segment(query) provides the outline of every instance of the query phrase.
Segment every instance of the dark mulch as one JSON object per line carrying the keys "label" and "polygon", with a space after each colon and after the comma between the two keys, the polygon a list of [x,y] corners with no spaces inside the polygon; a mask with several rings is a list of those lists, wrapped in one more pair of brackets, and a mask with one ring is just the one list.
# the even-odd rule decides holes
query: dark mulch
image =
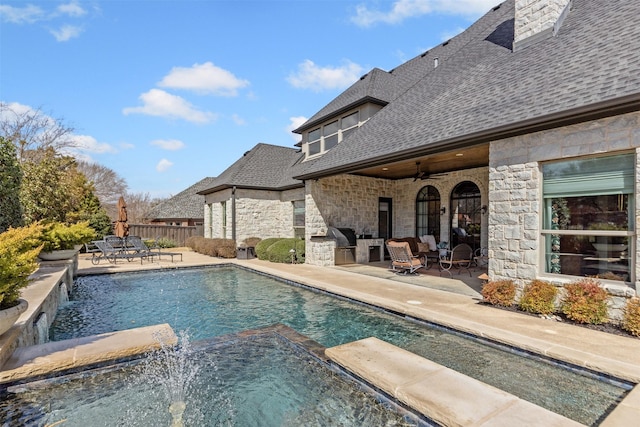
{"label": "dark mulch", "polygon": [[[554,315],[558,320],[549,320],[552,321],[561,321],[564,323],[593,330],[636,339],[640,339],[640,338],[633,335],[615,324],[608,323],[596,325],[592,324],[584,324],[576,322],[568,318],[563,313],[554,313]],[[527,312],[521,310],[515,305],[508,307],[494,305],[484,302],[479,302],[479,304],[499,309],[505,310],[539,318],[540,315]]]}

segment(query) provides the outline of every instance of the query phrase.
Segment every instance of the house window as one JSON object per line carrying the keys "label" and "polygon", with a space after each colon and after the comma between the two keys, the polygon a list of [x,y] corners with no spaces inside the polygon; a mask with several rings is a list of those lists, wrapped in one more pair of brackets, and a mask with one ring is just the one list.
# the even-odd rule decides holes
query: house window
{"label": "house window", "polygon": [[321,129],[319,128],[309,132],[308,138],[308,155],[314,155],[320,153],[321,147]]}
{"label": "house window", "polygon": [[304,200],[298,200],[292,202],[293,208],[293,220],[294,236],[300,238],[305,239],[305,204]]}
{"label": "house window", "polygon": [[327,151],[333,147],[338,144],[338,131],[339,129],[338,122],[337,120],[323,127],[324,147],[324,151]]}
{"label": "house window", "polygon": [[226,205],[226,201],[222,201],[221,204],[221,221],[222,231],[221,229],[222,234],[222,238],[226,239],[227,233],[227,218]]}
{"label": "house window", "polygon": [[635,253],[634,240],[634,181],[635,159],[631,154],[620,155],[550,163],[542,165],[543,181],[544,220],[542,233],[545,251],[545,273],[577,276],[595,276],[604,280],[634,281],[634,257],[629,255]]}
{"label": "house window", "polygon": [[356,112],[342,118],[341,125],[341,141],[348,137],[348,136],[358,128],[359,122],[359,112]]}
{"label": "house window", "polygon": [[451,244],[454,246],[461,243],[468,243],[474,250],[480,247],[480,228],[482,212],[481,203],[481,194],[476,184],[470,181],[465,181],[458,184],[453,190],[451,196],[451,205],[450,209],[451,217]]}
{"label": "house window", "polygon": [[334,147],[343,140],[350,134],[357,129],[360,124],[359,119],[359,113],[357,111],[348,115],[309,132],[307,136],[307,156],[313,156],[327,151]]}
{"label": "house window", "polygon": [[440,205],[441,203],[440,194],[436,188],[430,185],[422,188],[419,192],[416,198],[416,236],[433,235],[439,238],[440,236]]}

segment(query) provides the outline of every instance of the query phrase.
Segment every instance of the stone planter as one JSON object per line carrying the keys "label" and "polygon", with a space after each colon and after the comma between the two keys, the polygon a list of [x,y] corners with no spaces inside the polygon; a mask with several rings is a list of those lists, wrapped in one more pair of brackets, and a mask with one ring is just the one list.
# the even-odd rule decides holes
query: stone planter
{"label": "stone planter", "polygon": [[46,261],[50,261],[65,260],[72,259],[79,250],[73,249],[68,250],[58,250],[50,252],[42,252],[37,256],[42,260]]}
{"label": "stone planter", "polygon": [[6,309],[0,311],[0,335],[4,334],[7,331],[11,328],[18,319],[22,313],[26,311],[28,307],[27,301],[23,299],[19,299],[19,304],[13,307]]}

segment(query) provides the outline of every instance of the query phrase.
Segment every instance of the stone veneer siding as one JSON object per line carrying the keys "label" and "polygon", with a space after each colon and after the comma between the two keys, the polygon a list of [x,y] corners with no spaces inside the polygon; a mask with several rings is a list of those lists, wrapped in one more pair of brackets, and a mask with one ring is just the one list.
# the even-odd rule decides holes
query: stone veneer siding
{"label": "stone veneer siding", "polygon": [[[543,278],[561,284],[571,281],[571,277],[545,276],[543,265],[544,256],[540,231],[542,226],[542,179],[540,168],[541,162],[598,154],[615,154],[626,151],[636,151],[636,183],[635,208],[636,228],[640,220],[640,143],[640,113],[635,112],[623,115],[525,135],[492,142],[490,148],[489,187],[489,274],[492,279],[512,279],[521,287],[533,278]],[[627,286],[608,283],[604,285],[612,297],[610,315],[613,319],[620,318],[620,309],[628,298],[635,294],[634,289]],[[635,257],[635,290],[638,286],[640,255],[636,248]],[[635,245],[638,249],[640,242],[636,235]]]}
{"label": "stone veneer siding", "polygon": [[516,0],[515,5],[515,14],[514,41],[516,42],[539,33],[554,26],[560,16],[570,0]]}
{"label": "stone veneer siding", "polygon": [[[441,235],[437,236],[438,240],[448,241],[450,214],[449,204],[451,191],[459,182],[472,181],[477,185],[481,193],[481,204],[488,204],[488,185],[487,180],[488,168],[484,167],[450,173],[437,179],[414,181],[410,179],[394,181],[351,175],[342,175],[307,181],[305,202],[306,216],[306,262],[315,265],[334,265],[335,242],[312,241],[310,236],[325,235],[328,226],[352,228],[356,233],[372,234],[374,238],[378,237],[378,205],[380,197],[392,198],[393,207],[393,237],[415,236],[415,206],[417,194],[423,186],[432,185],[440,192],[442,205],[447,207],[447,214],[441,216]],[[483,215],[481,243],[486,246],[486,226],[487,216]]]}
{"label": "stone veneer siding", "polygon": [[[292,201],[297,200],[304,200],[304,188],[282,191],[273,191],[242,189],[236,189],[235,200],[236,240],[239,244],[248,237],[294,237],[293,220],[293,208]],[[226,213],[227,223],[226,238],[232,238],[232,229],[233,223],[232,208],[233,200],[230,188],[212,195],[207,195],[205,201],[205,237],[216,238],[223,238],[222,213],[221,215],[222,202],[226,202]],[[213,210],[213,215],[209,215],[208,209]]]}

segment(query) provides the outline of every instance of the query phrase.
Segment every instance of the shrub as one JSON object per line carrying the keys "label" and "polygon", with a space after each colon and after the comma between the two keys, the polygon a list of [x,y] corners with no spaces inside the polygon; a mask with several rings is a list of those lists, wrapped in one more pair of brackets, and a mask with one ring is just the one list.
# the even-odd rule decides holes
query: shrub
{"label": "shrub", "polygon": [[244,241],[243,242],[246,247],[253,247],[255,248],[258,243],[262,240],[258,237],[251,237],[244,239]]}
{"label": "shrub", "polygon": [[178,246],[176,242],[174,240],[164,237],[161,238],[145,240],[144,242],[148,247],[161,248],[174,248]]}
{"label": "shrub", "polygon": [[555,309],[554,303],[558,290],[554,285],[546,281],[538,280],[532,280],[524,289],[523,294],[519,302],[519,308],[524,311],[532,313],[547,314],[553,313]]}
{"label": "shrub", "polygon": [[304,262],[305,241],[298,238],[284,238],[278,240],[268,247],[267,252],[268,260],[272,262],[283,263],[292,263],[292,258],[291,249],[295,250],[294,258],[296,262]]}
{"label": "shrub", "polygon": [[640,336],[640,298],[636,297],[629,300],[624,308],[622,324],[622,328],[630,333],[635,336]]}
{"label": "shrub", "polygon": [[84,221],[69,225],[63,223],[57,222],[50,223],[44,226],[44,230],[42,236],[42,241],[44,244],[43,251],[48,252],[59,250],[66,250],[73,249],[77,245],[81,245],[95,239],[96,233],[89,225],[88,221]]}
{"label": "shrub", "polygon": [[512,306],[515,298],[516,290],[516,285],[512,280],[508,280],[500,280],[490,281],[483,286],[481,292],[484,300],[490,304],[508,307]]}
{"label": "shrub", "polygon": [[267,249],[274,243],[282,239],[280,238],[268,238],[260,241],[255,247],[255,252],[258,259],[263,260],[268,260]]}
{"label": "shrub", "polygon": [[216,248],[217,256],[224,258],[236,258],[236,244],[235,240],[231,239],[211,239],[214,240],[213,244]]}
{"label": "shrub", "polygon": [[570,319],[579,323],[601,324],[607,320],[607,292],[599,286],[599,280],[592,278],[584,278],[565,286],[565,295],[561,307],[563,313]]}
{"label": "shrub", "polygon": [[42,226],[36,223],[27,227],[11,228],[0,234],[0,309],[5,309],[16,305],[21,294],[21,289],[27,286],[29,281],[29,276],[39,267],[36,259],[42,248],[41,238]]}
{"label": "shrub", "polygon": [[196,252],[210,256],[228,258],[234,258],[236,255],[235,240],[231,239],[213,238],[205,238],[201,236],[193,236],[186,239],[185,244]]}

